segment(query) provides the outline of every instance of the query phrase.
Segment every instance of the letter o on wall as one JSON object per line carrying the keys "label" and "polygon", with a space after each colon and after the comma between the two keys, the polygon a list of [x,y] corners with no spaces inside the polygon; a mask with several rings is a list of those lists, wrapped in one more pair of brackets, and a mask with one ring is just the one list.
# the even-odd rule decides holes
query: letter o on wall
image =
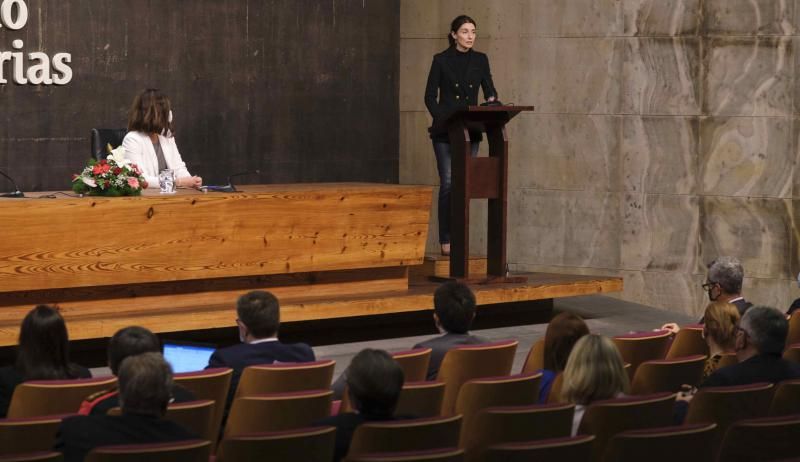
{"label": "letter o on wall", "polygon": [[[28,7],[24,0],[2,0],[2,4],[0,6],[0,23],[7,28],[13,30],[18,30],[23,28],[27,24],[28,16]],[[16,17],[14,17],[14,8],[16,5]]]}

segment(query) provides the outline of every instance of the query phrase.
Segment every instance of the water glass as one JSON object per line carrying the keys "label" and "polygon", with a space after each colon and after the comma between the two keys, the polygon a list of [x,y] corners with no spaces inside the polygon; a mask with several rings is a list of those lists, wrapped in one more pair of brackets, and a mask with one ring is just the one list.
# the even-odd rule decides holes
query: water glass
{"label": "water glass", "polygon": [[165,169],[160,172],[158,177],[159,181],[160,190],[161,194],[172,194],[176,192],[176,187],[175,174],[174,170],[170,169]]}

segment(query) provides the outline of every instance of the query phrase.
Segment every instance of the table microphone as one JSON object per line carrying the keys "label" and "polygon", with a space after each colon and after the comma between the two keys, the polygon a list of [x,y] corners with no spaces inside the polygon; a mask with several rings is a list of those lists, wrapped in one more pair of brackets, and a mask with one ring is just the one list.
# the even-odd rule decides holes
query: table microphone
{"label": "table microphone", "polygon": [[21,198],[25,197],[23,192],[19,188],[16,183],[11,177],[1,170],[0,171],[0,175],[9,180],[12,184],[14,188],[14,192],[0,194],[0,197],[9,198]]}
{"label": "table microphone", "polygon": [[260,174],[260,170],[256,168],[256,170],[241,172],[233,174],[227,177],[227,185],[223,186],[204,186],[199,189],[207,191],[226,192],[238,192],[238,191],[232,181],[232,179],[237,177],[254,174]]}

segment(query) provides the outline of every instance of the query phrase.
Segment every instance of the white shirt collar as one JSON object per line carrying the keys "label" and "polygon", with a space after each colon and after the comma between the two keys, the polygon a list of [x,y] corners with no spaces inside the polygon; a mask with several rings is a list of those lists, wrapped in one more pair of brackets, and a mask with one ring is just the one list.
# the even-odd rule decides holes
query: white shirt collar
{"label": "white shirt collar", "polygon": [[278,341],[278,337],[271,337],[269,338],[258,339],[248,342],[250,345],[255,344],[270,342],[274,342]]}
{"label": "white shirt collar", "polygon": [[739,301],[744,300],[744,297],[742,296],[738,296],[740,297],[737,297],[728,301],[728,303],[733,303]]}

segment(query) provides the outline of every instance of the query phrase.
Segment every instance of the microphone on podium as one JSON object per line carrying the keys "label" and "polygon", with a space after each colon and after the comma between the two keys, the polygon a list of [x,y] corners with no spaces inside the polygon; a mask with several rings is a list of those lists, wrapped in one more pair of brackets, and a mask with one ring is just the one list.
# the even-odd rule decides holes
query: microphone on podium
{"label": "microphone on podium", "polygon": [[261,174],[259,169],[254,170],[248,171],[232,174],[227,177],[227,185],[221,186],[212,186],[214,185],[202,186],[200,189],[204,191],[229,192],[238,192],[238,191],[233,183],[232,179],[238,177],[255,174]]}
{"label": "microphone on podium", "polygon": [[0,197],[9,198],[21,198],[25,197],[24,193],[21,191],[16,183],[11,177],[1,170],[0,171],[0,175],[7,179],[11,182],[14,189],[14,192],[0,194]]}

